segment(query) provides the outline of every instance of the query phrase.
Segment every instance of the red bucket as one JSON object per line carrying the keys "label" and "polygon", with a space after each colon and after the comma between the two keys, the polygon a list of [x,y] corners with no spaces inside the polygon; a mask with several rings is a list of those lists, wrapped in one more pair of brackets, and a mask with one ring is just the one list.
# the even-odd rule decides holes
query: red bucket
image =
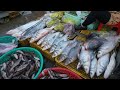
{"label": "red bucket", "polygon": [[80,76],[73,72],[67,69],[58,67],[54,67],[56,68],[48,68],[43,70],[38,77],[38,79],[46,75],[48,75],[48,70],[51,70],[56,72],[61,73],[67,74],[70,78],[71,79],[82,79]]}

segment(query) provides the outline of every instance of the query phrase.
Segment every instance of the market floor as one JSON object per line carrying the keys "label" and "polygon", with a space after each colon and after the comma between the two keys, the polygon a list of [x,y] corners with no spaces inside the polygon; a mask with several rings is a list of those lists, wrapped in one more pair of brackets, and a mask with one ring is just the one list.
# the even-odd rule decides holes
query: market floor
{"label": "market floor", "polygon": [[[35,19],[42,17],[40,16],[44,15],[45,12],[41,11],[32,11],[32,14],[27,15],[23,16],[21,15],[16,17],[12,19],[8,22],[4,24],[0,24],[0,36],[3,36],[7,34],[4,34],[8,31],[17,27],[25,24],[33,20],[37,20]],[[45,62],[44,68],[47,68],[55,66],[54,65],[54,63],[52,63],[45,58],[44,59],[44,64]]]}

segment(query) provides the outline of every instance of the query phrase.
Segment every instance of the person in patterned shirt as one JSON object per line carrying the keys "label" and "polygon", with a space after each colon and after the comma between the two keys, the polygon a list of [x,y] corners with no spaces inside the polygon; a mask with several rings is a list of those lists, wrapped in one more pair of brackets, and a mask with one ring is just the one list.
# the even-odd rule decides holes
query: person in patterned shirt
{"label": "person in patterned shirt", "polygon": [[111,29],[117,31],[120,33],[120,29],[119,31],[120,28],[119,27],[115,27],[115,25],[119,26],[117,25],[118,23],[120,27],[120,11],[91,11],[90,13],[85,20],[81,25],[80,24],[78,28],[75,29],[82,30],[86,30],[88,25],[96,21],[97,19],[100,23],[105,24],[113,28]]}

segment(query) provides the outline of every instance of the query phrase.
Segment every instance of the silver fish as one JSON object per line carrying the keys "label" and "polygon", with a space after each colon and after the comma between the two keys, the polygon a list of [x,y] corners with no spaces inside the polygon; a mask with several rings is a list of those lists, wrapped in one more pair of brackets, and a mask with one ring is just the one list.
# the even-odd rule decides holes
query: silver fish
{"label": "silver fish", "polygon": [[97,68],[97,58],[95,56],[94,59],[91,60],[90,71],[90,77],[93,78],[96,72]]}
{"label": "silver fish", "polygon": [[37,44],[38,45],[40,45],[44,40],[47,36],[48,35],[45,36],[38,41]]}
{"label": "silver fish", "polygon": [[19,64],[21,61],[21,59],[18,59],[13,65],[10,70],[10,72],[13,71],[14,68],[18,65],[19,65]]}
{"label": "silver fish", "polygon": [[77,61],[77,56],[79,52],[79,51],[81,48],[80,42],[79,44],[78,42],[77,46],[71,49],[69,54],[68,55],[67,59],[65,61],[65,65],[67,65],[75,61],[76,59]]}
{"label": "silver fish", "polygon": [[26,68],[28,66],[28,62],[27,64],[22,65],[17,68],[16,70],[17,72],[22,70]]}
{"label": "silver fish", "polygon": [[61,54],[66,47],[71,41],[61,41],[57,47],[56,48],[52,56],[53,57],[55,57]]}
{"label": "silver fish", "polygon": [[43,29],[46,25],[46,19],[44,19],[48,17],[44,16],[38,21],[40,22],[38,22],[34,25],[32,27],[28,28],[24,34],[21,38],[21,40],[24,40],[33,36],[37,33],[38,33],[39,30]]}
{"label": "silver fish", "polygon": [[55,42],[52,46],[50,50],[50,53],[53,53],[58,45],[61,41],[67,41],[67,39],[68,35],[64,35],[63,37],[57,39],[57,41],[55,41]]}
{"label": "silver fish", "polygon": [[103,56],[98,59],[97,69],[96,74],[97,72],[97,76],[100,76],[106,69],[109,63],[109,59],[110,55],[109,53]]}
{"label": "silver fish", "polygon": [[52,45],[57,38],[60,34],[60,32],[57,32],[53,34],[52,35],[49,39],[47,43],[43,48],[42,50],[46,50],[50,48],[51,48]]}
{"label": "silver fish", "polygon": [[85,48],[86,47],[82,46],[80,55],[79,60],[80,61],[82,66],[83,66],[84,69],[87,74],[89,73],[90,68],[91,56],[92,58],[91,51],[89,50],[85,50]]}
{"label": "silver fish", "polygon": [[44,40],[41,45],[41,47],[44,47],[47,43],[47,42],[51,36],[51,35],[55,33],[56,32],[52,30],[49,34],[47,34],[46,38]]}
{"label": "silver fish", "polygon": [[104,78],[106,79],[110,76],[115,67],[116,64],[115,57],[116,56],[115,51],[111,56],[110,61],[108,65],[106,71],[105,69]]}
{"label": "silver fish", "polygon": [[8,79],[7,74],[6,76],[6,72],[2,71],[1,70],[1,74],[4,79]]}
{"label": "silver fish", "polygon": [[59,61],[61,62],[66,59],[71,49],[75,47],[77,45],[77,41],[73,40],[71,43],[70,42],[66,48],[65,48],[60,56]]}
{"label": "silver fish", "polygon": [[43,29],[36,33],[36,35],[30,39],[30,43],[32,43],[40,39],[44,36],[48,34],[50,32],[51,32],[54,27],[54,26],[50,28],[47,28]]}
{"label": "silver fish", "polygon": [[110,52],[115,48],[119,41],[120,37],[120,36],[110,36],[112,37],[108,37],[105,39],[109,40],[105,42],[99,49],[97,56],[99,58],[104,55]]}

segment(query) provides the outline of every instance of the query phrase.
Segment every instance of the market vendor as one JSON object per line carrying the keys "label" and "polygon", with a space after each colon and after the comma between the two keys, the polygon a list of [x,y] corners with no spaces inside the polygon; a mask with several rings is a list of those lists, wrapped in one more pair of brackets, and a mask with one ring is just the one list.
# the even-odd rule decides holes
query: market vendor
{"label": "market vendor", "polygon": [[113,30],[118,32],[119,34],[120,32],[120,11],[91,11],[89,15],[88,15],[86,19],[77,29],[80,30],[86,30],[88,25],[89,25],[97,20],[102,24],[105,24],[111,27],[112,29]]}

